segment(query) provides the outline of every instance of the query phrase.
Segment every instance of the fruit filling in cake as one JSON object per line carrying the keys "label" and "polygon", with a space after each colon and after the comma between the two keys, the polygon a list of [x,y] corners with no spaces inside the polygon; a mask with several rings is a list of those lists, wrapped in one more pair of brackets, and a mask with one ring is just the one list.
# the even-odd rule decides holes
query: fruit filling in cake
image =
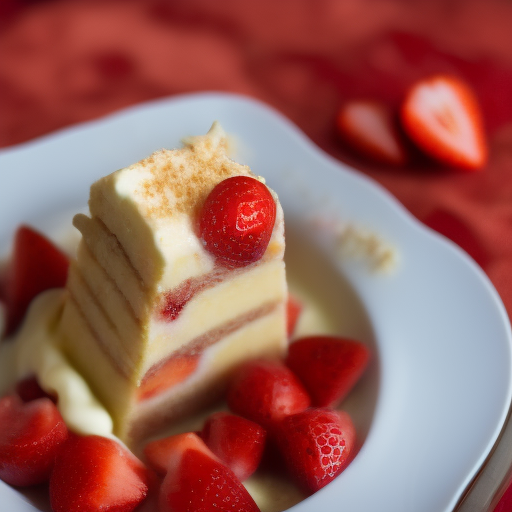
{"label": "fruit filling in cake", "polygon": [[180,150],[160,150],[144,160],[103,178],[92,185],[89,203],[90,216],[78,214],[73,223],[82,234],[76,261],[72,262],[67,283],[68,292],[60,326],[65,353],[86,379],[113,416],[117,435],[128,442],[142,437],[218,396],[233,368],[244,359],[261,356],[278,358],[286,349],[286,306],[287,293],[284,262],[284,227],[282,210],[275,194],[245,166],[228,158],[226,134],[216,122],[206,135],[188,139]]}

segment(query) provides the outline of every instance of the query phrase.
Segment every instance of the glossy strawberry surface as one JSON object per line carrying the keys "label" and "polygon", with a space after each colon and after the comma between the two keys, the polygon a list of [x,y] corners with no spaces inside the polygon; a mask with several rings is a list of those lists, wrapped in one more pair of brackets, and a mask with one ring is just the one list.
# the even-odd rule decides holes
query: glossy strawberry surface
{"label": "glossy strawberry surface", "polygon": [[127,449],[116,440],[94,435],[88,436],[71,435],[63,447],[55,462],[55,466],[50,479],[50,499],[53,512],[70,512],[74,511],[87,512],[131,512],[147,497],[149,477],[146,467]]}
{"label": "glossy strawberry surface", "polygon": [[151,466],[159,473],[165,476],[160,488],[159,505],[159,512],[205,512],[209,511],[230,512],[255,512],[259,510],[252,498],[231,469],[224,465],[196,433],[191,432],[171,436],[153,441],[147,444],[144,450],[144,454]]}
{"label": "glossy strawberry surface", "polygon": [[276,204],[269,190],[266,185],[254,178],[245,176],[235,176],[227,179],[219,183],[208,196],[202,208],[200,215],[200,233],[206,248],[223,263],[234,266],[242,266],[259,260],[263,255],[271,238],[276,216]]}
{"label": "glossy strawberry surface", "polygon": [[260,425],[239,416],[223,412],[218,412],[208,417],[202,429],[201,436],[207,446],[224,464],[230,468],[242,482],[256,471],[261,460],[265,446],[266,432]]}
{"label": "glossy strawberry surface", "polygon": [[229,386],[227,397],[228,406],[234,412],[259,424],[266,428],[270,428],[285,416],[302,411],[310,405],[310,398],[303,386],[293,372],[282,363],[278,361],[260,360],[254,360],[241,365],[236,371]]}
{"label": "glossy strawberry surface", "polygon": [[174,471],[169,471],[164,479],[160,492],[160,503],[159,512],[256,512],[260,510],[250,495],[231,470],[218,461],[202,451],[192,450],[186,450],[181,456],[179,464]]}
{"label": "glossy strawberry surface", "polygon": [[342,472],[350,461],[355,441],[355,431],[351,418],[347,413],[323,408],[313,408],[287,417],[282,420],[277,428],[277,442],[290,474],[305,492],[313,493],[326,485]]}
{"label": "glossy strawberry surface", "polygon": [[312,336],[298,339],[290,345],[286,363],[299,378],[311,397],[312,405],[320,407],[333,407],[339,404],[347,395],[362,375],[367,366],[371,353],[365,344],[354,340],[329,336]]}
{"label": "glossy strawberry surface", "polygon": [[19,396],[13,394],[0,398],[0,478],[11,485],[20,486],[28,486],[41,483],[48,480],[53,467],[54,461],[68,435],[68,430],[54,403],[49,398],[41,398],[24,403]]}

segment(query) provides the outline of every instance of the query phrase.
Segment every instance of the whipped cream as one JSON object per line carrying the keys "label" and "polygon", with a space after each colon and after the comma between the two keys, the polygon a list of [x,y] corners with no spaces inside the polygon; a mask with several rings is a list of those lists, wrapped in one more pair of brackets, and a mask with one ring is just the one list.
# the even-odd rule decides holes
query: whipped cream
{"label": "whipped cream", "polygon": [[3,341],[0,345],[0,395],[7,393],[18,381],[32,375],[36,375],[40,385],[46,392],[58,395],[58,408],[69,429],[80,434],[94,434],[113,438],[113,421],[109,414],[94,396],[86,382],[70,364],[60,350],[55,330],[64,302],[64,289],[54,289],[43,293],[34,299],[28,311],[24,322],[18,333],[11,339]]}

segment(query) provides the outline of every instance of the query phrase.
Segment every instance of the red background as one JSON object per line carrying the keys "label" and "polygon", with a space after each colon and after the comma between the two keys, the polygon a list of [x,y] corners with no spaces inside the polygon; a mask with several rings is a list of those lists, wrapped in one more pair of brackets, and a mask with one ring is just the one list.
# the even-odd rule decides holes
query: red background
{"label": "red background", "polygon": [[[0,147],[12,145],[70,125],[101,116],[141,101],[192,91],[217,90],[246,94],[267,102],[289,117],[317,144],[331,154],[368,174],[390,190],[416,217],[456,241],[483,267],[499,292],[508,310],[512,314],[512,4],[507,0],[344,0],[292,0],[245,2],[238,0],[165,0],[43,1],[0,0]],[[413,80],[438,72],[456,73],[474,87],[482,107],[490,151],[489,164],[477,173],[457,172],[423,159],[398,170],[370,163],[350,152],[335,135],[334,120],[341,102],[355,98],[379,98],[396,107]]]}

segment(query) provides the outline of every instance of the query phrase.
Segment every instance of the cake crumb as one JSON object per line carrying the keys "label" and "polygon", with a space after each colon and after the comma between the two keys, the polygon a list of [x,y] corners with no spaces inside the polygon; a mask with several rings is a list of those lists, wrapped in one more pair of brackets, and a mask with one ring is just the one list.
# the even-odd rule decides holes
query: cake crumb
{"label": "cake crumb", "polygon": [[395,270],[398,264],[398,252],[396,248],[373,230],[367,229],[349,222],[344,222],[338,219],[331,219],[323,217],[317,217],[312,220],[313,226],[329,238],[334,245],[334,249],[337,257],[344,259],[350,258],[365,261],[369,268],[373,271],[379,273],[389,273]]}

